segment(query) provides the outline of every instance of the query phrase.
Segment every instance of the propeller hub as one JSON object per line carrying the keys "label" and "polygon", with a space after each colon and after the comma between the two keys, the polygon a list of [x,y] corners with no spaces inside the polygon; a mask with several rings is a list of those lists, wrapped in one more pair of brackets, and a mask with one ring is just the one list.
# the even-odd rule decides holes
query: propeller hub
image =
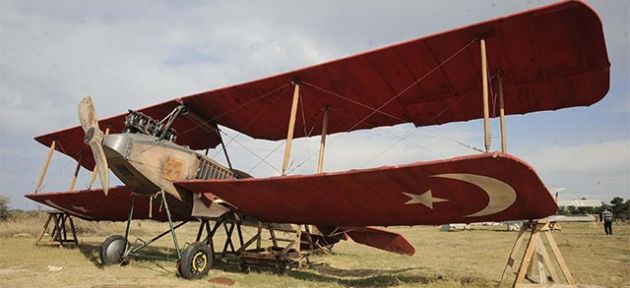
{"label": "propeller hub", "polygon": [[95,129],[94,127],[90,127],[85,133],[84,139],[83,140],[85,144],[89,144],[93,137],[95,133]]}

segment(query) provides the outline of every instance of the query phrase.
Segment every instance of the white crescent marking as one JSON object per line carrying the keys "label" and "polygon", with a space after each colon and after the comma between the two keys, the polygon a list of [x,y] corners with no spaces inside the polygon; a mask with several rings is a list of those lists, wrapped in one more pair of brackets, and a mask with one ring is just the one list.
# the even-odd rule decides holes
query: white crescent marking
{"label": "white crescent marking", "polygon": [[466,217],[479,217],[498,213],[510,207],[516,200],[516,191],[508,184],[495,178],[473,174],[459,173],[450,173],[446,174],[434,175],[431,177],[436,177],[452,179],[463,181],[478,186],[488,195],[489,199],[487,206],[478,212],[463,216]]}

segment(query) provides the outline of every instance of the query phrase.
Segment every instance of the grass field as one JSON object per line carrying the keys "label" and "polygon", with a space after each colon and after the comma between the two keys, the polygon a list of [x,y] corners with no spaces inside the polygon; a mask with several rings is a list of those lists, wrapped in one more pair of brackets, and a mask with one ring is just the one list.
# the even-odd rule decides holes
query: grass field
{"label": "grass field", "polygon": [[[194,281],[181,279],[177,276],[174,262],[143,257],[132,261],[130,265],[103,267],[99,264],[98,246],[110,234],[121,234],[124,230],[124,223],[92,223],[76,220],[79,231],[80,245],[76,248],[61,248],[53,246],[33,246],[46,215],[21,215],[10,221],[0,222],[0,287],[98,287],[103,288],[132,287],[226,287],[225,285],[210,283],[210,279],[221,277],[232,279],[236,283],[231,287],[496,287],[517,233],[503,231],[504,227],[479,229],[457,232],[442,233],[435,227],[398,227],[392,229],[405,235],[416,247],[416,256],[402,256],[384,252],[350,242],[341,242],[335,246],[333,255],[311,256],[312,267],[302,270],[293,270],[281,275],[265,272],[240,273],[226,267],[211,270],[207,278]],[[604,236],[601,226],[595,228],[588,224],[562,224],[563,230],[554,234],[560,248],[578,283],[608,287],[630,287],[630,225],[616,225],[614,236]],[[133,235],[147,239],[166,228],[165,224],[144,221],[132,223]],[[175,256],[170,238],[164,237],[146,255]],[[192,223],[181,228],[178,233],[180,243],[193,241],[196,233],[196,226]],[[61,271],[49,271],[49,265],[55,270]],[[253,234],[247,229],[244,234]]]}

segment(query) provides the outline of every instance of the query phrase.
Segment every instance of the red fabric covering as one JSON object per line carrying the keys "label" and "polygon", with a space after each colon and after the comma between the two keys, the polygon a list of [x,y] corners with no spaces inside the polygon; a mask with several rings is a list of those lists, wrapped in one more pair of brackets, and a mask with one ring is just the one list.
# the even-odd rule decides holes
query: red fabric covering
{"label": "red fabric covering", "polygon": [[[556,4],[421,38],[263,79],[184,97],[180,100],[206,121],[222,125],[259,139],[277,140],[285,138],[293,90],[292,81],[301,82],[301,103],[295,129],[295,137],[318,135],[321,131],[322,109],[329,108],[328,134],[407,123],[423,126],[482,118],[481,76],[479,43],[468,44],[485,34],[490,75],[495,75],[500,68],[503,76],[506,114],[516,114],[594,104],[604,97],[609,87],[609,63],[600,20],[595,12],[584,3],[571,1]],[[214,147],[219,143],[216,135],[198,128],[193,122],[182,118],[174,123],[179,135],[177,143],[196,149]],[[84,147],[82,142],[83,132],[78,126],[70,129],[36,137],[41,144],[48,145],[55,139],[61,143],[58,150],[76,159]],[[140,110],[144,113],[160,119],[178,104],[176,99]],[[112,126],[112,132],[120,132],[124,114],[100,121],[101,127]],[[82,165],[92,170],[93,159],[84,155]],[[428,73],[464,47],[466,48],[432,73]],[[382,113],[373,113],[373,109],[383,106]],[[409,86],[425,75],[429,75],[416,85]],[[491,115],[498,115],[498,111],[491,111]],[[499,106],[491,103],[490,108]],[[400,94],[394,101],[388,101]]]}
{"label": "red fabric covering", "polygon": [[[381,226],[404,225],[435,225],[447,223],[462,223],[532,219],[539,219],[553,214],[558,210],[555,202],[547,189],[529,165],[513,156],[497,154],[481,154],[444,160],[380,168],[314,175],[300,175],[259,179],[223,180],[201,180],[175,183],[180,187],[196,193],[210,192],[237,207],[239,212],[250,215],[264,222],[311,224],[322,226]],[[444,174],[466,174],[463,180],[452,179]],[[425,200],[425,204],[415,201],[406,193]],[[485,179],[485,183],[477,178]]]}
{"label": "red fabric covering", "polygon": [[[49,207],[63,211],[85,220],[95,220],[126,221],[128,217],[129,209],[131,201],[131,193],[127,186],[119,186],[109,189],[108,196],[105,196],[101,189],[66,192],[42,192],[34,194],[27,194],[26,197]],[[167,221],[166,209],[160,209],[161,198],[153,198],[152,217],[149,217],[149,202],[151,198],[140,196],[136,197],[134,210],[133,219],[151,219],[159,221]],[[180,221],[190,219],[190,213],[182,213],[181,211],[190,210],[187,206],[173,198],[167,196],[168,202],[171,209],[172,217],[173,221]]]}

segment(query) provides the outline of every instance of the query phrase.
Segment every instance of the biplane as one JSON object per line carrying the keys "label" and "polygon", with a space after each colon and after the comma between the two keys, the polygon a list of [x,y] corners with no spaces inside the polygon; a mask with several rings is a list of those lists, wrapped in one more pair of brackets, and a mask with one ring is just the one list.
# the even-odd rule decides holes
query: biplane
{"label": "biplane", "polygon": [[[582,2],[567,1],[397,44],[266,78],[187,96],[102,119],[97,118],[91,98],[84,98],[79,105],[79,126],[35,137],[36,141],[77,160],[77,170],[83,167],[98,175],[102,188],[79,191],[39,192],[49,158],[34,193],[26,195],[30,199],[86,220],[128,221],[125,234],[108,237],[101,246],[101,259],[104,264],[124,263],[135,253],[159,237],[171,235],[178,254],[178,270],[184,278],[199,278],[206,275],[216,256],[213,235],[222,224],[228,235],[225,246],[244,258],[260,252],[261,230],[295,232],[297,237],[284,248],[273,237],[272,258],[298,252],[303,243],[322,246],[349,238],[363,244],[401,254],[414,254],[414,249],[404,236],[375,227],[402,225],[430,225],[544,218],[555,213],[558,205],[532,167],[522,160],[506,152],[505,116],[595,104],[605,96],[609,88],[609,64],[601,23],[595,11]],[[408,123],[421,127],[483,118],[485,150],[473,155],[434,161],[328,173],[323,170],[327,135]],[[224,147],[227,167],[198,151],[224,146],[222,126],[257,139],[286,141],[281,176],[256,178],[234,168]],[[292,139],[316,136],[321,137],[317,172],[307,175],[288,175]],[[150,219],[169,223],[169,229],[150,241],[137,244],[130,241],[130,224],[131,219]],[[180,250],[175,230],[193,219],[201,222],[196,242]],[[498,115],[501,128],[501,151],[491,150],[489,128],[490,115]],[[241,224],[256,227],[258,232],[252,239],[242,239]],[[109,188],[109,170],[126,185]]]}

